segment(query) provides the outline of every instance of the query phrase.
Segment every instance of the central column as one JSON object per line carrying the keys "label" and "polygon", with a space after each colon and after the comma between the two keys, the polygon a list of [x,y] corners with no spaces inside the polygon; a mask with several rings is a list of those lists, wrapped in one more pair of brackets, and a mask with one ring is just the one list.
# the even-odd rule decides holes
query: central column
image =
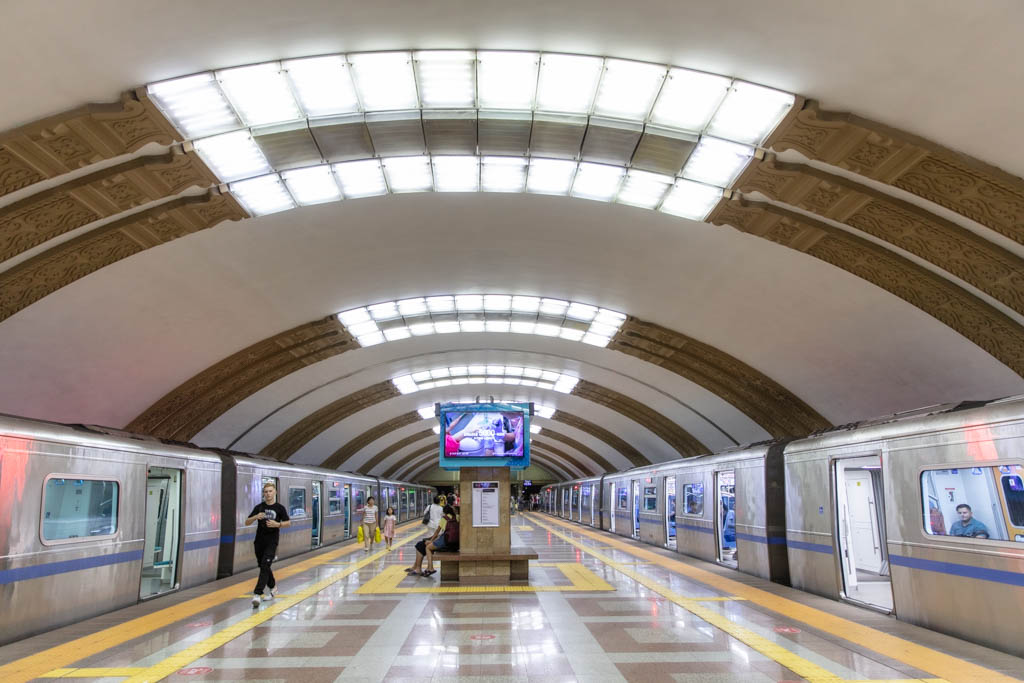
{"label": "central column", "polygon": [[[500,555],[507,558],[511,548],[510,515],[510,469],[505,467],[460,468],[460,493],[461,497],[460,520],[460,554]],[[461,562],[460,583],[481,585],[509,583],[510,575],[510,563],[508,559],[501,560]],[[498,527],[473,527],[474,482],[498,482]]]}

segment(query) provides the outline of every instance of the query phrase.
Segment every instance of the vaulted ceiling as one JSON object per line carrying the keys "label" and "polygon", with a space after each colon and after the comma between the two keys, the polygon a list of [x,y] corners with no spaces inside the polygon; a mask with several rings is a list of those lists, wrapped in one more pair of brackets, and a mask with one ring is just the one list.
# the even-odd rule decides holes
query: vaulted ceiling
{"label": "vaulted ceiling", "polygon": [[[1015,35],[1024,18],[1019,2],[987,2],[965,16],[961,5],[921,0],[847,3],[725,1],[714,3],[519,2],[505,6],[475,3],[223,2],[210,4],[71,2],[46,9],[33,2],[7,2],[0,34],[4,74],[0,148],[0,411],[51,420],[99,424],[341,469],[405,477],[422,474],[436,455],[436,434],[417,411],[435,402],[483,396],[529,400],[544,408],[534,440],[536,461],[561,478],[684,457],[935,403],[1024,393],[1024,164],[1021,160],[1024,93],[1013,87],[1024,51]],[[648,106],[635,121],[604,117],[594,99],[583,114],[550,116],[538,106],[497,119],[478,101],[456,112],[417,102],[400,117],[370,111],[261,129],[240,113],[235,125],[267,168],[234,176],[146,85],[186,76],[250,64],[335,54],[439,49],[569,53],[625,60],[661,65],[658,88],[682,66],[793,94],[775,129],[752,141],[736,173],[717,183],[692,165],[706,139],[734,136],[712,120],[691,131],[666,126]],[[510,295],[445,311],[374,317],[392,340],[374,339],[343,313],[386,302],[453,295]],[[451,154],[472,160],[479,184],[494,156],[522,171],[520,191],[444,192],[440,172]],[[321,166],[336,201],[304,204],[291,171]],[[427,171],[425,191],[400,193],[395,158],[413,155]],[[673,197],[697,180],[714,195],[704,210],[679,210]],[[529,179],[558,164],[572,170],[564,190],[539,189]],[[360,182],[380,176],[380,192],[350,193],[345,168]],[[599,196],[583,186],[603,174],[614,179],[614,192]],[[294,208],[260,216],[278,194]],[[432,373],[414,392],[395,379]],[[267,180],[256,192],[240,181],[258,175]],[[330,167],[367,159],[372,166]]]}

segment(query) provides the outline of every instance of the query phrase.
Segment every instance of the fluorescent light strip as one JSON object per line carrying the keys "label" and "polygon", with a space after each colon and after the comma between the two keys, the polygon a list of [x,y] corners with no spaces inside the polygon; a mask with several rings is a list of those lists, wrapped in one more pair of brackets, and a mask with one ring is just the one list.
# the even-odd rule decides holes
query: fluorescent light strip
{"label": "fluorescent light strip", "polygon": [[[390,341],[396,341],[412,337],[463,332],[528,334],[552,337],[606,347],[625,321],[626,314],[582,303],[549,298],[490,294],[465,294],[441,296],[421,297],[379,303],[338,313],[338,319],[363,347]],[[443,317],[435,320],[435,314]]]}
{"label": "fluorescent light strip", "polygon": [[[579,381],[578,377],[553,371],[518,367],[508,368],[504,366],[470,366],[466,368],[458,368],[442,367],[399,376],[391,379],[393,383],[402,395],[430,389],[466,384],[494,384],[535,386],[567,394],[571,393]],[[540,374],[540,381],[524,380],[518,375],[525,375],[529,369],[531,375]],[[418,410],[425,420],[430,418],[423,413],[427,408],[422,408]],[[465,370],[466,372],[453,372],[453,370]]]}
{"label": "fluorescent light strip", "polygon": [[713,135],[748,145],[760,145],[796,103],[792,94],[722,76],[658,64],[574,54],[488,51],[434,50],[340,54],[248,65],[153,83],[146,91],[177,128],[190,139],[254,125],[277,124],[300,119],[351,113],[447,108],[531,112],[541,111],[595,115]]}

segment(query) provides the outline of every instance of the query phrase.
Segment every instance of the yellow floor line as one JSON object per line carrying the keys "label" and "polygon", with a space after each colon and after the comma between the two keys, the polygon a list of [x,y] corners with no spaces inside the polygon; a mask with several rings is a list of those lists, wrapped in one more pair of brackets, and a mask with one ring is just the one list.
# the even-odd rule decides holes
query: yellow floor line
{"label": "yellow floor line", "polygon": [[37,678],[91,678],[114,677],[129,677],[145,669],[137,667],[111,667],[109,668],[67,668],[57,669],[41,675]]}
{"label": "yellow floor line", "polygon": [[[160,680],[174,673],[274,617],[347,577],[364,566],[384,557],[389,553],[386,549],[382,549],[325,578],[296,593],[292,597],[274,601],[254,614],[171,656],[129,677],[126,683],[149,683]],[[396,541],[394,545],[400,546],[422,536],[421,532],[416,532]]]}
{"label": "yellow floor line", "polygon": [[616,589],[588,569],[577,563],[555,563],[549,566],[558,567],[572,585],[490,585],[444,586],[433,584],[425,586],[413,586],[403,587],[399,585],[407,576],[402,566],[392,565],[361,585],[355,592],[359,594],[410,594],[433,593],[481,593],[485,592],[500,593],[527,592],[577,592],[615,591]]}
{"label": "yellow floor line", "polygon": [[[213,592],[76,639],[0,666],[0,681],[7,683],[20,683],[28,681],[54,669],[64,667],[184,619],[188,618],[236,598],[240,591],[251,589],[252,579],[242,581]],[[361,546],[353,544],[340,548],[274,571],[275,577],[281,580],[309,570],[360,550]],[[402,525],[411,528],[419,521]]]}
{"label": "yellow floor line", "polygon": [[[698,581],[726,593],[730,593],[792,619],[806,623],[821,631],[826,632],[941,678],[923,680],[947,680],[953,683],[1019,683],[1020,680],[849,620],[693,566],[681,561],[666,558],[645,549],[608,537],[607,532],[597,532],[552,518],[546,521],[609,545],[617,549]],[[598,553],[544,525],[537,523],[568,542],[597,557]]]}

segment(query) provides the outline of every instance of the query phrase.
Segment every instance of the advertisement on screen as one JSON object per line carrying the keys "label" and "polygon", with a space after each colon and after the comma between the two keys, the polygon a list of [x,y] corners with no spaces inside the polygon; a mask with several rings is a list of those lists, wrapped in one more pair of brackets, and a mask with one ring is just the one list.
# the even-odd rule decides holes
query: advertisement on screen
{"label": "advertisement on screen", "polygon": [[526,468],[529,463],[529,429],[530,403],[460,403],[456,404],[440,404],[439,411],[441,434],[441,466],[447,469],[455,469],[468,466],[509,466],[515,469]]}

